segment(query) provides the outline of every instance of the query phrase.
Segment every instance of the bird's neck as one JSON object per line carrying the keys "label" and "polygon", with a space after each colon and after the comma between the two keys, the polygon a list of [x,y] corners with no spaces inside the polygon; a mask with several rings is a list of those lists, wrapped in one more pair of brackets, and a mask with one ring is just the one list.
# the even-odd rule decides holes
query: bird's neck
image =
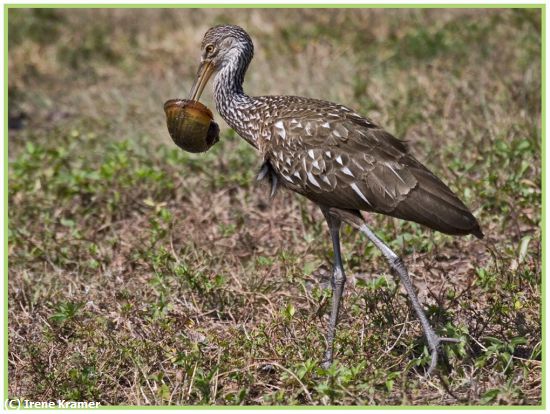
{"label": "bird's neck", "polygon": [[258,147],[257,143],[258,135],[255,129],[257,123],[253,122],[255,102],[253,98],[244,93],[243,86],[244,76],[248,65],[237,62],[236,63],[227,65],[216,74],[214,81],[214,94],[216,109],[227,123],[232,128],[242,137],[252,145]]}

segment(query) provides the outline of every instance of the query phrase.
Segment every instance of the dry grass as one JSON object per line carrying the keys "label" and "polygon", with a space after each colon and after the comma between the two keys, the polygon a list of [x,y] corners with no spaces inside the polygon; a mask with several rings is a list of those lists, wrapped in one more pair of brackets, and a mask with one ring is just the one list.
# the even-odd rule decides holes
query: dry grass
{"label": "dry grass", "polygon": [[[541,311],[540,10],[204,10],[9,10],[9,19],[9,267],[9,396],[41,401],[58,399],[92,400],[115,405],[273,404],[418,405],[541,404]],[[253,184],[261,160],[232,131],[224,130],[222,140],[207,155],[186,155],[171,143],[164,124],[163,101],[186,94],[198,62],[198,46],[205,29],[223,21],[245,26],[255,40],[256,54],[244,87],[252,94],[299,94],[339,101],[368,114],[398,136],[409,140],[414,153],[458,192],[480,220],[487,239],[452,238],[412,224],[377,216],[368,217],[377,233],[402,253],[432,320],[440,334],[463,339],[462,344],[445,349],[450,365],[428,381],[421,377],[428,358],[421,332],[407,301],[387,272],[386,263],[364,238],[347,228],[344,235],[345,260],[350,279],[337,337],[336,362],[328,371],[319,368],[328,314],[331,247],[320,212],[305,200],[284,191],[269,201],[267,188]],[[204,103],[213,106],[208,92]]]}

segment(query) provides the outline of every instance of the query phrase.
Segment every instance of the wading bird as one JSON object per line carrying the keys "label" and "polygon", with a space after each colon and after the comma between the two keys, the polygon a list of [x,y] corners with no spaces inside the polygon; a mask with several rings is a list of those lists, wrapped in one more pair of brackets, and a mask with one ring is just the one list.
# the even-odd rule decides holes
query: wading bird
{"label": "wading bird", "polygon": [[333,358],[333,346],[341,299],[346,279],[341,256],[339,235],[342,222],[346,222],[363,232],[385,256],[391,269],[399,276],[423,329],[431,354],[430,374],[437,364],[439,348],[443,342],[457,342],[453,339],[439,337],[432,328],[417,297],[403,261],[380,239],[372,232],[361,215],[361,211],[374,212],[416,222],[446,234],[484,236],[478,223],[468,209],[448,187],[409,153],[405,144],[365,117],[345,106],[321,100],[294,96],[249,96],[242,91],[244,76],[253,56],[253,43],[246,31],[235,25],[221,25],[209,29],[204,36],[201,46],[201,62],[188,99],[198,100],[210,78],[214,74],[214,94],[216,109],[228,124],[263,156],[263,162],[258,179],[267,178],[271,180],[273,194],[278,185],[303,195],[319,206],[327,222],[334,250],[334,265],[331,283],[333,291],[331,312],[327,336],[327,346],[323,361],[324,366],[331,365]]}

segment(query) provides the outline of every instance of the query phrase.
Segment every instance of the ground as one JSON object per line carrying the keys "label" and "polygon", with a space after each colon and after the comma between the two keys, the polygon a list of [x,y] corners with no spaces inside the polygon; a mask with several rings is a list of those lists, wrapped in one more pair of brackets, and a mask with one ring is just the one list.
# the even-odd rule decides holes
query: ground
{"label": "ground", "polygon": [[[542,405],[541,359],[541,9],[383,9],[341,10],[177,9],[104,10],[10,9],[9,13],[9,280],[9,397],[43,401],[56,399],[98,401],[105,405]],[[347,226],[343,232],[343,253],[349,278],[336,341],[335,362],[328,370],[320,369],[331,295],[329,284],[332,248],[320,210],[299,196],[283,191],[270,200],[268,186],[254,182],[261,163],[255,151],[222,123],[222,139],[206,154],[183,153],[169,140],[162,107],[165,100],[186,96],[198,65],[200,40],[208,27],[221,23],[240,24],[250,32],[257,50],[244,86],[250,94],[294,94],[334,100],[362,112],[408,143],[414,155],[452,187],[480,221],[486,239],[445,236],[417,225],[377,215],[366,217],[373,229],[403,257],[437,333],[462,340],[459,345],[445,346],[446,360],[430,379],[423,376],[429,358],[420,327],[401,287],[395,281],[382,257],[365,238]],[[203,101],[213,109],[212,95],[207,88]]]}

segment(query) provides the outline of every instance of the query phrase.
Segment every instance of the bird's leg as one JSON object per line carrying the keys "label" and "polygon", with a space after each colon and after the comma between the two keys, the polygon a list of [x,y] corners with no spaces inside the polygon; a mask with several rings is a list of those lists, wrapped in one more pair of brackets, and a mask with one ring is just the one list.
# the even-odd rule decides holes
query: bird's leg
{"label": "bird's leg", "polygon": [[322,209],[328,225],[333,245],[334,257],[333,272],[331,282],[333,293],[330,320],[327,335],[327,346],[322,365],[326,369],[331,365],[333,358],[333,347],[341,299],[343,292],[346,280],[341,257],[339,231],[340,233],[341,221],[340,217],[331,214],[328,210]]}
{"label": "bird's leg", "polygon": [[362,224],[359,228],[375,245],[382,253],[388,261],[390,266],[398,275],[409,297],[413,307],[421,324],[428,343],[431,354],[431,361],[430,366],[427,372],[428,376],[433,371],[437,364],[438,358],[438,354],[441,343],[446,342],[460,342],[453,338],[442,338],[437,335],[431,326],[419,301],[414,289],[406,267],[401,258],[396,255],[387,245],[372,232],[366,224]]}

